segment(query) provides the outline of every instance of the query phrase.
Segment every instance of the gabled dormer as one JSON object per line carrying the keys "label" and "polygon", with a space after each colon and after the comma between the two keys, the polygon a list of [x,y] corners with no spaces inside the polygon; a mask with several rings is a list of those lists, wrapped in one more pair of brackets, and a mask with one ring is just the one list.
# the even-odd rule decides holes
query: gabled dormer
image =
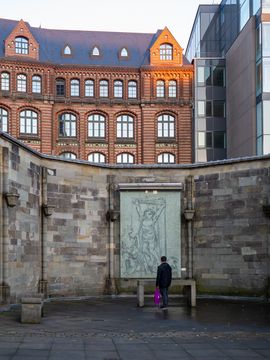
{"label": "gabled dormer", "polygon": [[5,40],[5,56],[11,56],[33,58],[31,59],[39,60],[39,45],[32,34],[27,24],[22,20],[20,20],[13,30]]}
{"label": "gabled dormer", "polygon": [[163,65],[183,65],[183,50],[171,33],[167,27],[166,26],[162,32],[159,35],[152,47],[150,49],[150,65],[162,66]]}

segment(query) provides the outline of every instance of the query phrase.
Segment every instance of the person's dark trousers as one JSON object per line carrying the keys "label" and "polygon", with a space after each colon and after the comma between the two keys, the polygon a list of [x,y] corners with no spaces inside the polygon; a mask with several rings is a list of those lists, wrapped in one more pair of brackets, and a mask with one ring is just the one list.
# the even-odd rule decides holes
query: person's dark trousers
{"label": "person's dark trousers", "polygon": [[168,288],[160,288],[160,293],[162,297],[163,305],[165,307],[169,306],[168,305]]}

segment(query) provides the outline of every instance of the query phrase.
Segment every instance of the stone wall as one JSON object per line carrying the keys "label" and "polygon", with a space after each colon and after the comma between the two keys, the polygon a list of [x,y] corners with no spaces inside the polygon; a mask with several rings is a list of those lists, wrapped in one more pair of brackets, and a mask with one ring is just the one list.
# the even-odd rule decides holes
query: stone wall
{"label": "stone wall", "polygon": [[[119,256],[120,252],[119,223],[120,194],[118,188],[119,183],[183,183],[181,206],[183,212],[188,208],[195,208],[195,215],[191,225],[193,248],[193,262],[191,270],[196,281],[199,292],[211,294],[265,295],[270,273],[269,263],[270,219],[263,211],[263,205],[270,204],[270,157],[226,161],[210,164],[175,166],[136,166],[132,167],[114,166],[93,166],[83,161],[66,161],[38,154],[6,135],[0,135],[1,177],[0,227],[1,231],[0,248],[0,301],[19,301],[21,297],[41,291],[47,296],[88,296],[129,290],[134,291],[134,281],[116,281],[119,277]],[[190,270],[188,244],[188,226],[183,213],[181,234],[182,277],[187,277]],[[4,195],[8,192],[20,195],[15,207],[8,206]],[[43,205],[54,206],[52,213],[49,217]],[[186,191],[189,178],[193,181],[191,191]]]}

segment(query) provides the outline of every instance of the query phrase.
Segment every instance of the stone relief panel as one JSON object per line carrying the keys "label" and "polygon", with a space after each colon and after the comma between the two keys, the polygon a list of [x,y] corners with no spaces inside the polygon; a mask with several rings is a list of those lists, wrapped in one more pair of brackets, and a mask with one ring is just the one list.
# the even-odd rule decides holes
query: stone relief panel
{"label": "stone relief panel", "polygon": [[122,278],[155,278],[158,264],[160,264],[160,257],[165,254],[173,270],[173,277],[181,277],[181,221],[181,210],[180,191],[125,191],[120,193],[120,272]]}

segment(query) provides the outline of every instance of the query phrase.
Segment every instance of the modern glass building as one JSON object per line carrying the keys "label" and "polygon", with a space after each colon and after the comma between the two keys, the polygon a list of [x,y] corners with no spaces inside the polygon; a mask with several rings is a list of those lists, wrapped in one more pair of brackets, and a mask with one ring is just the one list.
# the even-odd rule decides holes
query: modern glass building
{"label": "modern glass building", "polygon": [[194,89],[194,113],[193,130],[194,140],[194,162],[218,160],[227,158],[269,154],[270,150],[270,0],[224,0],[218,5],[200,5],[196,15],[186,52],[187,59],[194,63],[195,76]]}

